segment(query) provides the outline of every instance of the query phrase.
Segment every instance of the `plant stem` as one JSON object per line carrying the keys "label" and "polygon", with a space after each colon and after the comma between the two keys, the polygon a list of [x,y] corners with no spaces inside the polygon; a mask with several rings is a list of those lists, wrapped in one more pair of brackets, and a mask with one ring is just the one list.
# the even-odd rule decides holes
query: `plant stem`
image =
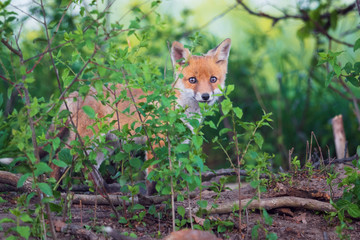
{"label": "plant stem", "polygon": [[171,151],[171,144],[169,136],[169,134],[167,131],[168,152],[168,156],[170,172],[171,172],[170,178],[171,196],[172,214],[172,219],[173,233],[175,230],[175,211],[174,196],[174,192],[173,179],[172,172],[173,168],[172,168]]}

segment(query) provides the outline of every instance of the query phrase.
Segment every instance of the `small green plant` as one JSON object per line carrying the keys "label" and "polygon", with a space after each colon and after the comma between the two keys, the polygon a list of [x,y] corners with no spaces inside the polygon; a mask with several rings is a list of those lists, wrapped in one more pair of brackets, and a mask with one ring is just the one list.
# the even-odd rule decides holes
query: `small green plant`
{"label": "small green plant", "polygon": [[[341,224],[336,227],[336,231],[340,239],[349,239],[349,235],[343,234],[345,229],[353,229],[346,224],[352,220],[346,216],[354,218],[360,218],[360,175],[359,171],[360,163],[359,159],[354,159],[352,163],[354,167],[350,167],[346,166],[344,168],[346,177],[339,183],[339,187],[344,187],[343,196],[336,201],[331,200],[331,204],[336,208],[336,212],[333,212],[329,214],[331,218],[337,216]],[[329,174],[329,178],[328,176],[327,182],[330,187],[331,192],[331,196],[333,196],[332,191],[332,181],[338,177],[338,173],[334,174]],[[357,151],[359,154],[360,147],[358,147]]]}
{"label": "small green plant", "polygon": [[291,164],[291,169],[295,172],[293,173],[297,173],[300,169],[301,168],[300,161],[296,155],[293,159],[292,157]]}

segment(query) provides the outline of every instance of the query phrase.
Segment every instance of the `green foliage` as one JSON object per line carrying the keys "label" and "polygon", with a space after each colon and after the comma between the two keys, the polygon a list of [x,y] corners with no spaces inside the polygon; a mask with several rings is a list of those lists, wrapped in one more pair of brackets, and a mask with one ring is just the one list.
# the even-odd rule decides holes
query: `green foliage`
{"label": "green foliage", "polygon": [[[67,188],[80,181],[73,176],[79,176],[85,168],[89,170],[99,154],[109,155],[109,143],[105,135],[110,132],[123,141],[120,149],[112,156],[107,158],[100,169],[103,174],[107,174],[122,186],[121,191],[128,194],[123,200],[130,203],[129,212],[131,217],[118,219],[123,224],[143,223],[144,215],[159,216],[154,207],[145,211],[143,206],[134,204],[132,198],[144,188],[144,184],[138,183],[142,170],[155,165],[159,166],[149,174],[148,180],[156,181],[158,194],[171,194],[171,182],[176,193],[186,188],[189,192],[202,186],[201,172],[209,170],[205,163],[206,155],[202,146],[214,144],[220,148],[234,169],[246,168],[250,174],[249,183],[260,193],[266,191],[267,180],[259,177],[264,173],[270,175],[268,168],[269,159],[277,160],[277,164],[281,163],[281,153],[274,156],[263,152],[283,152],[294,145],[299,152],[304,148],[306,135],[315,128],[322,137],[323,146],[332,140],[332,133],[327,126],[328,119],[341,109],[350,133],[349,139],[355,138],[357,125],[347,98],[341,99],[324,90],[324,86],[347,91],[346,85],[356,93],[360,84],[360,62],[343,48],[333,48],[317,35],[320,27],[333,35],[339,31],[339,19],[347,18],[336,11],[337,7],[332,1],[314,1],[316,7],[306,6],[298,10],[304,17],[297,31],[298,41],[291,40],[291,50],[275,45],[282,42],[267,35],[262,31],[247,31],[246,41],[234,48],[230,58],[227,88],[223,89],[225,97],[220,106],[222,113],[216,110],[218,106],[201,105],[203,115],[207,117],[203,125],[196,115],[186,121],[193,127],[193,133],[184,125],[185,109],[175,108],[176,100],[172,87],[173,77],[168,62],[164,63],[167,55],[166,41],[183,40],[194,56],[206,49],[217,40],[205,32],[196,32],[191,10],[183,10],[180,21],[157,12],[161,1],[154,1],[132,8],[125,21],[118,16],[117,20],[109,22],[108,10],[98,10],[106,7],[95,1],[86,6],[82,1],[50,1],[45,3],[47,29],[42,24],[40,30],[22,31],[20,41],[13,36],[19,37],[20,27],[30,17],[21,17],[9,10],[11,0],[0,2],[0,39],[4,41],[0,46],[0,133],[0,157],[14,157],[15,161],[9,166],[0,167],[11,172],[23,174],[17,184],[19,188],[31,177],[34,181],[34,193],[22,196],[18,207],[11,212],[18,218],[28,220],[26,216],[34,216],[31,229],[18,226],[12,230],[16,237],[40,237],[45,231],[40,223],[44,219],[45,205],[59,198],[58,185]],[[140,89],[144,92],[143,101],[137,105],[138,112],[131,113],[130,106],[120,114],[132,115],[140,114],[144,121],[117,127],[117,120],[107,124],[117,113],[99,117],[91,106],[81,108],[92,121],[87,128],[94,133],[94,138],[86,137],[66,145],[57,136],[71,113],[67,110],[59,111],[59,107],[71,91],[78,91],[80,96],[76,101],[80,101],[90,92],[97,90],[96,101],[110,105],[103,87],[113,90],[115,84],[126,85],[128,89]],[[335,204],[340,219],[346,220],[345,214],[355,217],[359,215],[358,175],[352,169],[347,169],[347,178],[342,182],[346,188],[343,199]],[[216,229],[220,232],[233,228],[229,221],[211,221],[206,219],[203,229]],[[67,169],[61,183],[47,178],[50,172],[49,163]],[[177,211],[181,218],[176,220],[178,227],[188,226],[189,220],[185,218],[185,208],[178,207]],[[305,58],[302,51],[309,50],[307,39],[316,40],[310,51],[319,52],[319,57]],[[30,14],[38,19],[44,19],[40,6],[32,5],[29,9]],[[132,101],[124,89],[116,99],[113,108],[119,103]],[[43,197],[33,210],[27,208],[29,202],[37,193]],[[224,180],[218,184],[214,183],[211,188],[219,197],[224,188]],[[154,151],[155,159],[144,162],[139,153]],[[296,172],[300,169],[301,152],[291,161]],[[273,21],[273,31],[288,32],[285,26]],[[40,160],[34,148],[34,143],[48,154]],[[198,204],[204,214],[209,206],[207,201],[200,199]],[[265,225],[271,225],[271,219],[267,212],[262,210]],[[70,2],[70,10],[76,6],[80,8],[79,15],[65,11]],[[356,39],[352,51],[357,54],[360,47],[360,39]],[[261,128],[270,125],[272,117],[276,132]],[[253,227],[252,236],[258,238],[257,231],[262,225]],[[145,146],[138,144],[137,139],[147,137]],[[259,104],[267,110],[260,119]],[[37,55],[47,50],[48,43],[53,49],[42,56]],[[58,212],[63,206],[51,205],[53,211]],[[215,149],[210,158],[221,159]],[[266,238],[275,239],[275,234],[266,232]],[[184,195],[178,194],[178,201],[184,201]],[[152,145],[164,145],[153,150]],[[49,132],[52,123],[56,129]],[[227,119],[231,123],[222,127]],[[29,92],[28,104],[25,89]],[[342,223],[339,232],[346,227]],[[94,192],[92,183],[87,181]],[[14,49],[9,50],[5,43]],[[73,125],[70,130],[77,131]],[[85,178],[90,179],[86,171]],[[275,114],[265,113],[269,110]]]}

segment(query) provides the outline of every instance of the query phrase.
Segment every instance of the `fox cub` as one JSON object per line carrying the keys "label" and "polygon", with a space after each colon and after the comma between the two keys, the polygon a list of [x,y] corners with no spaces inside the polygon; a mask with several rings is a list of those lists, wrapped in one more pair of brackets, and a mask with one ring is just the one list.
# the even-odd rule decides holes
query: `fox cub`
{"label": "fox cub", "polygon": [[[193,113],[200,113],[199,102],[204,102],[210,104],[214,104],[218,98],[217,94],[221,93],[220,88],[225,88],[225,81],[227,70],[228,59],[231,43],[231,39],[226,39],[215,48],[210,50],[205,54],[201,56],[197,56],[191,55],[190,51],[177,41],[173,42],[171,49],[171,55],[172,63],[176,72],[176,80],[173,84],[175,89],[178,104],[185,108],[185,113],[188,117]],[[95,120],[89,118],[87,114],[83,111],[83,106],[91,106],[95,111],[99,118],[115,113],[114,104],[109,105],[105,105],[96,99],[97,90],[91,88],[88,95],[84,98],[80,97],[78,92],[71,93],[66,100],[67,108],[64,102],[59,111],[69,108],[73,123],[75,123],[78,133],[81,138],[87,136],[91,137],[94,135],[92,130],[88,126],[93,124]],[[131,115],[122,113],[125,109],[129,107],[129,102],[120,101],[116,104],[119,116],[114,115],[106,120],[105,124],[109,124],[114,121],[120,120],[120,126],[127,124],[131,125],[135,121],[135,127],[140,126],[140,120],[138,114]],[[132,89],[131,91],[121,84],[115,84],[115,91],[110,90],[104,86],[103,90],[104,94],[110,103],[114,103],[115,96],[119,96],[122,91],[126,90],[129,97],[134,97],[135,105],[146,100],[139,98],[144,93],[139,89]],[[106,137],[109,142],[108,154],[112,154],[115,148],[119,147],[120,143],[114,134],[108,133]],[[97,169],[106,157],[100,150],[97,154]],[[153,194],[156,185],[147,182],[147,188],[148,194]],[[70,130],[68,140],[69,143],[77,138],[76,133]],[[136,113],[136,106],[130,103],[130,113]],[[146,155],[147,160],[153,158],[153,154],[149,151]],[[55,170],[53,176],[58,179],[58,171]],[[144,142],[146,139],[139,139],[139,142]],[[98,178],[98,174],[94,174],[93,178]],[[152,170],[147,168],[147,173]],[[95,125],[95,131],[98,131]],[[191,130],[191,126],[187,124]],[[183,77],[180,80],[179,76]],[[77,101],[72,100],[77,98]],[[187,119],[184,119],[185,124]]]}

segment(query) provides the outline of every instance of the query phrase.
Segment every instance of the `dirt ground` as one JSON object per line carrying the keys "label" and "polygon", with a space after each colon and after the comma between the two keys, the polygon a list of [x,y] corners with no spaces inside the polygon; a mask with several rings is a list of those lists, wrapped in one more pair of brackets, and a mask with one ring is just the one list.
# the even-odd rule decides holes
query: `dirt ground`
{"label": "dirt ground", "polygon": [[[284,207],[268,210],[268,211],[273,220],[272,226],[265,225],[260,213],[258,210],[249,210],[243,215],[242,222],[242,231],[239,235],[239,230],[238,219],[233,212],[220,214],[210,214],[208,218],[214,221],[229,221],[234,223],[234,227],[227,228],[225,232],[219,233],[216,226],[212,229],[216,236],[223,239],[251,239],[251,232],[254,226],[260,222],[265,226],[268,232],[276,233],[278,239],[340,239],[335,231],[339,221],[337,218],[330,218],[329,214],[321,211],[308,210],[301,207]],[[71,231],[66,233],[58,232],[58,239],[100,239],[111,239],[102,232],[96,231],[101,228],[93,226],[109,226],[119,233],[135,233],[138,239],[160,239],[169,234],[172,228],[171,213],[171,209],[164,203],[156,204],[157,211],[162,213],[161,219],[150,214],[146,214],[141,221],[131,221],[131,224],[121,224],[114,218],[112,209],[107,205],[98,205],[72,204],[71,209],[71,222],[68,217],[64,219],[60,214],[52,217],[55,219],[57,228],[60,228],[59,224],[66,224],[77,227],[83,231],[83,226],[87,226],[84,235],[79,231]],[[324,176],[320,174],[314,174],[311,179],[300,175],[294,177],[289,181],[281,182],[277,181],[271,184],[267,192],[261,195],[261,199],[289,196],[305,197],[314,196],[320,201],[329,202],[330,191]],[[1,192],[0,195],[6,202],[0,204],[0,219],[7,217],[15,218],[9,213],[9,209],[15,208],[17,199],[20,194],[16,192]],[[216,202],[220,207],[238,199],[238,191],[235,185],[230,184],[228,190],[222,192]],[[342,232],[348,235],[349,239],[360,239],[360,223],[359,219],[352,219],[347,225],[353,229]],[[241,199],[251,198],[257,193],[247,184],[243,184],[241,196]],[[201,195],[202,200],[207,200],[211,204],[217,196],[215,192],[208,190],[204,190]],[[9,229],[12,225],[8,223],[2,223],[2,232],[0,232],[0,239],[5,239],[8,233]],[[336,183],[333,189],[333,199],[341,197],[343,189],[338,188]],[[191,199],[191,206],[196,206],[196,202],[200,200],[200,194],[195,194],[195,197]],[[130,218],[131,214],[121,210],[119,214],[126,218]],[[203,224],[202,220],[207,217],[198,217],[194,220],[199,224]],[[186,208],[188,207],[188,201],[176,203],[177,206],[182,205]],[[259,231],[259,239],[265,239],[264,231]],[[191,226],[186,224],[181,228],[188,228]],[[181,216],[177,214],[176,218],[181,220]],[[89,237],[89,233],[94,234]]]}

